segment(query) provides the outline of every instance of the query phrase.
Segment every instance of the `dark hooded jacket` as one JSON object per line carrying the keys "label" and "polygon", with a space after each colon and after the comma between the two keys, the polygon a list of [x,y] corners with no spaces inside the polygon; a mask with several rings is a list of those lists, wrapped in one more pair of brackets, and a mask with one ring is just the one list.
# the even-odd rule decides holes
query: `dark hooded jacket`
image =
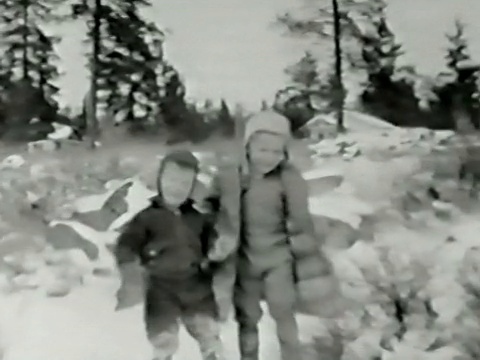
{"label": "dark hooded jacket", "polygon": [[[151,199],[151,204],[134,217],[119,236],[115,252],[117,263],[120,269],[135,261],[139,260],[148,275],[161,279],[175,281],[200,276],[199,268],[216,238],[216,234],[211,218],[195,209],[193,200],[187,199],[179,208],[177,212],[165,206],[159,186],[158,195]],[[184,162],[197,162],[194,167],[198,168],[198,162],[191,152],[180,151],[172,153],[164,158],[159,170],[158,179],[161,178],[165,164],[169,161]]]}

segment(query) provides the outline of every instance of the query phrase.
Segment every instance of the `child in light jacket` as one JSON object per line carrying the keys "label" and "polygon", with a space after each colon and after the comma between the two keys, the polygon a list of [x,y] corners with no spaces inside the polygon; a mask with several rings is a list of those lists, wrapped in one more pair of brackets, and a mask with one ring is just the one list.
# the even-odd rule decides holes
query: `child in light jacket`
{"label": "child in light jacket", "polygon": [[252,117],[246,125],[244,141],[244,157],[241,164],[228,164],[220,166],[217,175],[213,181],[212,190],[208,200],[217,213],[217,227],[220,238],[216,246],[209,253],[210,259],[227,261],[223,273],[214,279],[216,296],[224,318],[228,312],[228,305],[232,300],[239,328],[239,345],[242,360],[258,360],[259,346],[258,323],[262,314],[260,303],[265,298],[272,317],[276,322],[282,360],[300,359],[300,344],[297,323],[295,317],[299,286],[303,281],[323,276],[330,271],[328,264],[320,255],[308,206],[308,186],[298,170],[289,163],[288,146],[291,137],[289,120],[275,112],[265,111]]}

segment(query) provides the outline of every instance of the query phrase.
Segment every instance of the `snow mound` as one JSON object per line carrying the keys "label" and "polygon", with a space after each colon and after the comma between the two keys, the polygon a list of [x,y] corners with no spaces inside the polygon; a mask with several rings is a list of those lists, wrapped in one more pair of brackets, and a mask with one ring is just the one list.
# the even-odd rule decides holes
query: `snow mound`
{"label": "snow mound", "polygon": [[3,160],[0,165],[1,168],[4,169],[6,168],[17,169],[24,165],[26,162],[24,158],[20,155],[10,155]]}
{"label": "snow mound", "polygon": [[72,127],[70,126],[54,122],[52,124],[53,128],[54,126],[54,131],[47,135],[48,139],[56,141],[69,139],[73,134],[74,132]]}
{"label": "snow mound", "polygon": [[310,146],[314,159],[318,159],[334,157],[340,157],[347,160],[363,155],[374,155],[383,154],[391,156],[396,154],[409,153],[428,153],[437,150],[444,150],[448,144],[452,142],[454,138],[454,131],[437,131],[421,128],[395,128],[384,129],[376,128],[369,130],[359,130],[345,133],[332,138],[328,138],[321,140],[317,143]]}
{"label": "snow mound", "polygon": [[[383,130],[394,130],[399,128],[377,117],[356,111],[350,110],[344,110],[344,124],[347,130],[354,132],[360,131]],[[322,114],[316,116],[309,120],[305,126],[311,130],[325,126],[336,127],[336,122],[335,113],[326,115]]]}

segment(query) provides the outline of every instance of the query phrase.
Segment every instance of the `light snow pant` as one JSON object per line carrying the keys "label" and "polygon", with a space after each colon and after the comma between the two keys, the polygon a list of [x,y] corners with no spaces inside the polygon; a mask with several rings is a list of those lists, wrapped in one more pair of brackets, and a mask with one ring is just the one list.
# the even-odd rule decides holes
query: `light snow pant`
{"label": "light snow pant", "polygon": [[239,327],[239,344],[241,360],[259,360],[259,343],[258,324],[262,315],[260,303],[264,297],[267,302],[270,314],[276,323],[278,340],[279,340],[282,360],[301,360],[301,349],[295,313],[296,294],[292,267],[291,263],[285,263],[280,266],[271,269],[255,276],[247,271],[239,263],[239,270],[235,287],[234,302],[237,320]]}
{"label": "light snow pant", "polygon": [[184,284],[174,283],[151,282],[147,288],[145,307],[145,324],[148,338],[154,349],[155,360],[170,360],[177,351],[179,346],[179,331],[181,322],[190,335],[197,340],[203,360],[224,360],[223,348],[220,336],[220,327],[217,317],[217,308],[211,285],[192,281]]}
{"label": "light snow pant", "polygon": [[236,265],[235,261],[228,261],[216,272],[213,278],[213,289],[216,300],[218,310],[219,320],[223,322],[227,321],[231,312],[232,312],[233,298],[236,274]]}

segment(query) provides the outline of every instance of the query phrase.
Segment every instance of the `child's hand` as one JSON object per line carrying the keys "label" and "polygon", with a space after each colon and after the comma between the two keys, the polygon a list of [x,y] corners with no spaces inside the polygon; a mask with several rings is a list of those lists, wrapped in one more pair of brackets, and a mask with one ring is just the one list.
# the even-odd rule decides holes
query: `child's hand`
{"label": "child's hand", "polygon": [[207,258],[202,260],[199,265],[200,272],[203,274],[210,275],[219,267],[220,263],[212,261],[211,260]]}
{"label": "child's hand", "polygon": [[201,272],[205,272],[208,271],[209,267],[209,261],[208,259],[204,259],[200,262],[199,267],[199,268]]}
{"label": "child's hand", "polygon": [[143,298],[143,287],[138,284],[127,284],[123,283],[119,289],[116,294],[116,302],[115,311],[117,311],[132,307],[142,302]]}
{"label": "child's hand", "polygon": [[236,242],[234,238],[227,236],[223,235],[218,238],[215,243],[212,250],[209,252],[208,257],[211,261],[219,262],[224,260],[233,253],[236,246]]}
{"label": "child's hand", "polygon": [[142,302],[144,293],[144,288],[143,269],[138,263],[128,263],[119,267],[121,281],[121,285],[117,292],[116,297],[117,303],[115,309],[119,310],[134,306]]}
{"label": "child's hand", "polygon": [[202,274],[207,274],[205,275],[211,274],[212,271],[211,262],[209,259],[204,259],[200,262],[199,267],[199,269]]}

